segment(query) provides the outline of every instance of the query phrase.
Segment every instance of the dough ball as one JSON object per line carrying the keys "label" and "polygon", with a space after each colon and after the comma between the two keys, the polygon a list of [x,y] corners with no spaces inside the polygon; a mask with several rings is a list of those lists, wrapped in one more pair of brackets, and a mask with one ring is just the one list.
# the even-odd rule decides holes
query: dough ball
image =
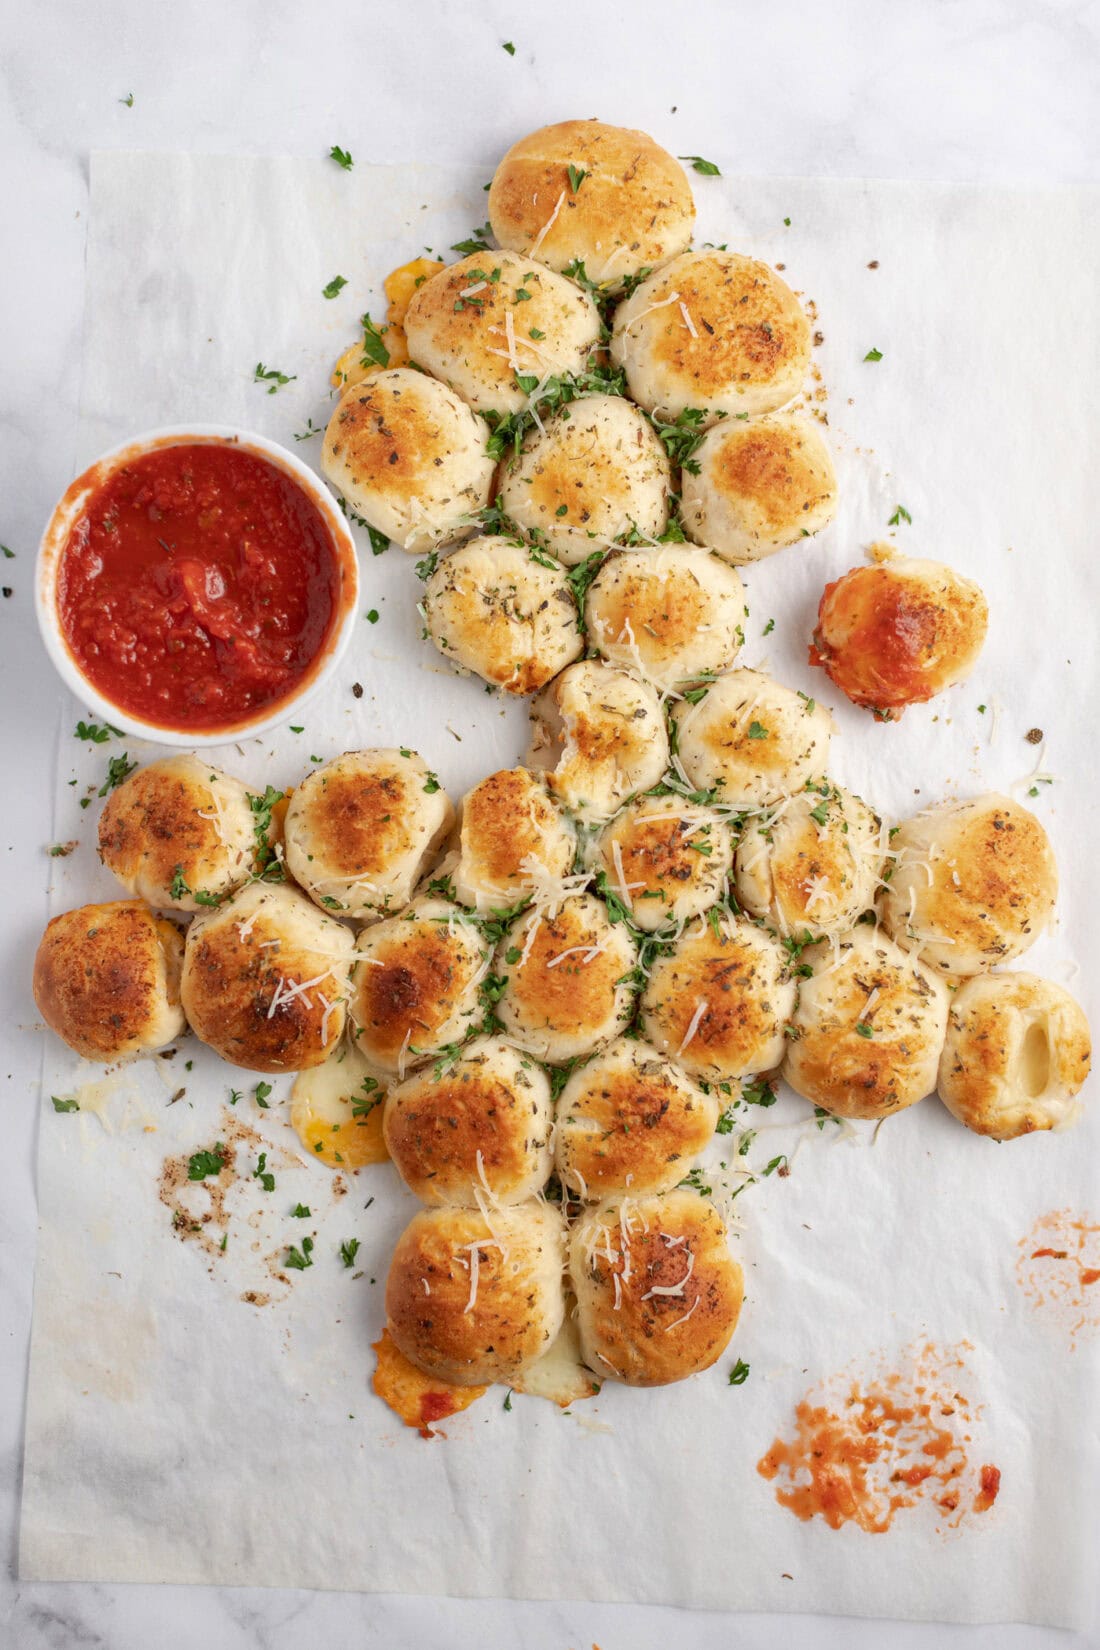
{"label": "dough ball", "polygon": [[455,664],[516,695],[536,692],[584,651],[576,604],[564,569],[541,552],[503,537],[486,535],[461,546],[441,560],[425,585],[423,610],[428,632],[437,649]]}
{"label": "dough ball", "polygon": [[846,933],[874,903],[887,852],[879,818],[859,797],[824,779],[747,822],[736,852],[735,889],[738,902],[750,913],[773,924],[781,934],[804,938]]}
{"label": "dough ball", "polygon": [[599,661],[583,660],[569,666],[531,703],[532,741],[529,757],[532,766],[548,769],[550,790],[564,806],[592,821],[608,819],[633,793],[650,788],[661,779],[669,760],[668,740],[660,702],[652,687]]}
{"label": "dough ball", "polygon": [[483,1038],[470,1043],[456,1059],[423,1069],[390,1091],[385,1107],[385,1141],[398,1173],[414,1194],[427,1205],[515,1204],[532,1197],[544,1187],[552,1166],[551,1134],[553,1119],[549,1080],[532,1059],[497,1038]]}
{"label": "dough ball", "polygon": [[575,565],[636,529],[645,537],[658,538],[668,523],[670,467],[663,445],[639,409],[620,395],[595,394],[579,398],[527,435],[521,453],[501,469],[500,502],[507,515],[525,532],[542,535],[539,541],[564,563]]}
{"label": "dough ball", "polygon": [[77,1053],[90,1061],[114,1061],[162,1048],[185,1031],[186,1025],[180,1002],[180,979],[184,937],[170,921],[158,917],[139,899],[87,905],[51,919],[33,961],[33,991],[38,1010],[46,1024]]}
{"label": "dough ball", "polygon": [[783,948],[771,935],[747,921],[736,919],[723,912],[714,922],[698,920],[653,963],[640,1005],[644,1034],[659,1051],[674,1058],[691,1076],[710,1082],[723,1082],[774,1069],[783,1058],[786,1028],[794,1012],[796,992]]}
{"label": "dough ball", "polygon": [[485,975],[488,953],[477,928],[466,913],[446,900],[425,896],[415,899],[403,913],[389,918],[360,934],[350,1007],[354,1039],[364,1057],[385,1072],[401,1076],[468,1036],[484,1016],[478,988]]}
{"label": "dough ball", "polygon": [[336,1048],[344,1030],[354,940],[346,926],[322,913],[303,893],[286,885],[255,882],[246,886],[216,909],[195,917],[187,934],[181,989],[184,1010],[194,1033],[229,1063],[258,1072],[298,1071],[321,1064]]}
{"label": "dough ball", "polygon": [[680,760],[691,784],[701,790],[716,790],[723,806],[751,809],[777,802],[782,796],[802,790],[808,781],[821,775],[827,769],[832,724],[827,710],[806,695],[778,684],[758,671],[740,668],[717,680],[698,703],[681,702],[675,706]]}
{"label": "dough ball", "polygon": [[690,244],[695,212],[690,184],[680,163],[643,132],[607,125],[595,120],[569,120],[539,129],[518,141],[504,156],[493,177],[488,200],[489,222],[500,245],[527,255],[536,255],[554,270],[564,270],[577,259],[584,264],[588,278],[615,291],[624,280],[683,251]]}
{"label": "dough ball", "polygon": [[979,975],[964,981],[952,998],[946,1040],[939,1064],[938,1087],[941,1098],[953,1115],[975,1132],[1001,1141],[1073,1123],[1079,1110],[1074,1100],[1090,1071],[1091,1041],[1087,1019],[1078,1003],[1064,988],[1029,973]]}
{"label": "dough ball", "polygon": [[438,1379],[457,1385],[507,1384],[550,1346],[562,1325],[564,1302],[562,1275],[564,1238],[560,1214],[547,1204],[535,1203],[493,1210],[488,1216],[470,1208],[441,1208],[417,1213],[397,1242],[385,1287],[388,1329],[399,1350],[419,1369]]}
{"label": "dough ball", "polygon": [[583,1055],[611,1040],[629,1020],[631,1005],[630,975],[637,961],[634,943],[623,924],[612,924],[601,901],[583,893],[563,900],[554,916],[534,910],[520,920],[499,943],[493,972],[507,981],[495,1010],[508,1038],[539,1059],[558,1065]]}
{"label": "dough ball", "polygon": [[571,1074],[560,1096],[555,1134],[556,1165],[562,1183],[586,1199],[669,1191],[681,1181],[714,1133],[719,1113],[717,1097],[703,1092],[669,1059],[641,1040],[622,1037]]}
{"label": "dough ball", "polygon": [[369,525],[409,551],[420,553],[468,536],[474,524],[471,518],[489,502],[495,464],[487,450],[489,428],[449,387],[411,368],[396,368],[346,389],[331,417],[323,440],[321,469],[332,486]]}
{"label": "dough ball", "polygon": [[625,368],[630,395],[645,409],[671,422],[688,409],[704,411],[707,426],[726,416],[765,414],[784,405],[800,391],[810,361],[809,325],[795,294],[769,266],[739,254],[709,250],[683,253],[647,277],[615,311],[611,345],[612,361]]}
{"label": "dough ball", "polygon": [[832,681],[853,703],[873,710],[878,720],[898,721],[907,705],[923,702],[966,679],[972,670],[984,644],[988,619],[987,602],[979,586],[938,562],[895,557],[882,564],[857,567],[824,588],[809,660],[822,666]]}
{"label": "dough ball", "polygon": [[743,1296],[743,1270],[730,1254],[725,1226],[712,1205],[692,1190],[676,1190],[652,1197],[611,1199],[580,1218],[572,1229],[569,1248],[569,1270],[577,1300],[581,1347],[585,1362],[597,1373],[634,1386],[656,1386],[682,1380],[711,1366],[727,1348],[739,1317]]}
{"label": "dough ball", "polygon": [[661,547],[618,551],[609,556],[589,588],[584,606],[589,641],[610,664],[636,673],[662,690],[679,687],[731,666],[743,639],[742,622],[745,611],[745,591],[736,572],[708,551],[680,544]]}
{"label": "dough ball", "polygon": [[722,897],[734,857],[730,825],[714,810],[671,795],[656,797],[641,797],[628,804],[603,830],[596,844],[593,864],[606,877],[605,889],[625,905],[635,925],[648,932],[703,914]]}
{"label": "dough ball", "polygon": [[285,820],[285,853],[292,876],[320,906],[355,920],[369,922],[407,904],[429,860],[453,824],[454,811],[445,793],[418,753],[390,748],[348,752],[309,773],[293,792]]}
{"label": "dough ball", "polygon": [[877,929],[862,924],[835,945],[822,943],[803,953],[802,961],[813,969],[812,976],[801,980],[794,1022],[796,1037],[788,1045],[783,1075],[795,1092],[834,1115],[877,1120],[915,1103],[934,1089],[947,1025],[948,993],[941,981]]}
{"label": "dough ball", "polygon": [[994,793],[966,801],[941,804],[907,821],[892,836],[894,864],[882,905],[882,925],[901,945],[918,951],[929,966],[953,975],[970,975],[989,970],[1025,952],[1048,924],[1057,898],[1057,867],[1047,834],[1034,814],[1008,798]]}
{"label": "dough ball", "polygon": [[784,413],[754,420],[722,422],[709,430],[694,455],[696,470],[683,470],[681,517],[689,536],[735,564],[757,561],[820,531],[835,517],[837,499],[837,482],[830,451],[816,424],[804,415]]}
{"label": "dough ball", "polygon": [[452,871],[456,900],[481,912],[507,909],[540,886],[557,881],[571,873],[576,847],[575,835],[549,794],[544,779],[522,767],[492,774],[471,790],[462,801],[457,860]]}
{"label": "dough ball", "polygon": [[517,383],[517,375],[535,378],[583,374],[600,335],[600,315],[590,295],[572,281],[537,262],[508,251],[478,252],[439,272],[419,288],[410,302],[404,325],[412,361],[448,385],[475,410],[511,414],[525,409],[530,394]]}

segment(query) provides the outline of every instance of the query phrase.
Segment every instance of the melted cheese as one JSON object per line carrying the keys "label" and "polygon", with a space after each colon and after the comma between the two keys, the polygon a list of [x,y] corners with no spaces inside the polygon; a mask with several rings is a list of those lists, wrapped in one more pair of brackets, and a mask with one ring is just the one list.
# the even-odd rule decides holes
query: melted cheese
{"label": "melted cheese", "polygon": [[[290,1121],[310,1156],[334,1168],[353,1170],[388,1159],[382,1128],[385,1093],[384,1084],[353,1045],[342,1041],[332,1056],[321,1065],[298,1074],[291,1091]],[[365,1115],[356,1116],[353,1107],[374,1101]],[[366,1080],[373,1078],[379,1086],[363,1088]]]}
{"label": "melted cheese", "polygon": [[469,1407],[488,1390],[483,1386],[454,1386],[429,1377],[413,1365],[397,1348],[387,1330],[383,1330],[382,1337],[371,1345],[376,1354],[376,1366],[372,1379],[373,1390],[407,1426],[415,1428],[425,1437],[436,1436],[431,1425]]}

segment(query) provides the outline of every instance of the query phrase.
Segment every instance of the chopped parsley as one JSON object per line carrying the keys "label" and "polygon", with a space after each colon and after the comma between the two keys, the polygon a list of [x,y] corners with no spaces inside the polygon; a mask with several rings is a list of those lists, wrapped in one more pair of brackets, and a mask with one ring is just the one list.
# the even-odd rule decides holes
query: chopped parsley
{"label": "chopped parsley", "polygon": [[75,1098],[61,1098],[54,1096],[50,1096],[54,1110],[58,1113],[65,1113],[76,1112],[80,1110],[79,1104]]}
{"label": "chopped parsley", "polygon": [[254,1090],[254,1097],[257,1105],[262,1109],[270,1109],[269,1102],[269,1097],[272,1092],[272,1084],[261,1081],[256,1086]]}
{"label": "chopped parsley", "polygon": [[353,159],[351,153],[334,144],[329,153],[329,157],[343,169],[349,171],[353,168]]}
{"label": "chopped parsley", "polygon": [[312,1256],[313,1240],[307,1236],[302,1241],[300,1249],[296,1246],[289,1246],[287,1251],[286,1266],[290,1269],[303,1271],[313,1265]]}
{"label": "chopped parsley", "polygon": [[748,738],[755,740],[767,739],[769,736],[769,732],[767,728],[757,720],[754,719],[751,723],[748,732]]}
{"label": "chopped parsley", "polygon": [[889,518],[888,526],[896,526],[903,522],[907,524],[912,524],[912,518],[910,513],[904,506],[896,505],[895,513]]}
{"label": "chopped parsley", "polygon": [[516,50],[514,43],[510,41],[501,42],[502,46],[502,49],[509,55],[514,57]]}
{"label": "chopped parsley", "polygon": [[390,355],[381,335],[386,329],[385,325],[380,329],[374,324],[369,313],[365,313],[360,319],[364,334],[361,359],[361,366],[376,365],[384,369],[389,365]]}
{"label": "chopped parsley", "polygon": [[570,163],[567,167],[570,186],[573,195],[577,194],[584,180],[590,175],[588,171],[577,167]]}
{"label": "chopped parsley", "polygon": [[874,1028],[868,1023],[862,1020],[857,1022],[854,1029],[858,1035],[866,1039],[874,1038]]}
{"label": "chopped parsley", "polygon": [[487,222],[479,229],[473,231],[470,237],[452,245],[451,249],[464,256],[468,256],[480,251],[490,250],[488,240],[492,233],[491,225]]}
{"label": "chopped parsley", "polygon": [[95,744],[101,744],[107,742],[112,736],[123,737],[122,732],[110,724],[99,725],[95,722],[87,722],[79,720],[73,734],[75,738],[88,741]]}
{"label": "chopped parsley", "polygon": [[191,1155],[188,1162],[188,1180],[201,1183],[206,1177],[219,1175],[226,1163],[226,1148],[223,1142],[218,1142],[212,1151],[202,1150]]}
{"label": "chopped parsley", "polygon": [[871,348],[863,358],[865,362],[877,362],[883,360],[883,353],[876,348]]}
{"label": "chopped parsley", "polygon": [[744,1384],[750,1374],[750,1365],[739,1358],[729,1373],[728,1384],[732,1386],[738,1386]]}
{"label": "chopped parsley", "polygon": [[138,764],[129,760],[127,752],[121,756],[110,759],[104,784],[99,788],[97,795],[102,798],[119,785],[137,768]]}
{"label": "chopped parsley", "polygon": [[284,799],[284,793],[268,785],[262,795],[249,794],[249,804],[253,817],[253,826],[256,842],[255,857],[258,874],[262,876],[277,859],[269,834],[271,829],[273,807]]}
{"label": "chopped parsley", "polygon": [[298,1202],[291,1212],[292,1218],[311,1218],[311,1211],[309,1207]]}
{"label": "chopped parsley", "polygon": [[690,162],[693,168],[698,174],[710,176],[721,176],[720,169],[715,163],[697,155],[682,155],[677,158]]}
{"label": "chopped parsley", "polygon": [[266,382],[268,386],[268,395],[274,395],[280,389],[296,379],[296,375],[286,375],[277,369],[265,367],[263,363],[259,361],[254,370],[254,382]]}
{"label": "chopped parsley", "polygon": [[259,1179],[265,1191],[271,1193],[275,1188],[275,1177],[267,1168],[267,1152],[260,1152],[257,1166],[253,1173],[253,1178]]}
{"label": "chopped parsley", "polygon": [[335,299],[341,291],[347,284],[347,279],[340,275],[336,275],[328,282],[322,290],[322,296],[326,299]]}
{"label": "chopped parsley", "polygon": [[339,1252],[345,1268],[350,1270],[354,1265],[356,1256],[360,1247],[360,1240],[353,1238],[341,1243]]}

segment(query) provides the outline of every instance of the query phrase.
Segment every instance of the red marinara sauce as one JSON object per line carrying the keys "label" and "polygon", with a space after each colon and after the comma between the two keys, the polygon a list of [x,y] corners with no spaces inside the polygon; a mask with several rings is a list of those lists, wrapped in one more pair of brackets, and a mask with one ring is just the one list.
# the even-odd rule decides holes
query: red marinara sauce
{"label": "red marinara sauce", "polygon": [[317,507],[293,478],[260,456],[233,444],[197,443],[166,446],[140,455],[111,473],[89,496],[61,551],[57,582],[57,608],[66,642],[81,671],[98,690],[121,709],[154,724],[199,732],[219,732],[255,718],[295,692],[339,623],[341,568],[330,530]]}

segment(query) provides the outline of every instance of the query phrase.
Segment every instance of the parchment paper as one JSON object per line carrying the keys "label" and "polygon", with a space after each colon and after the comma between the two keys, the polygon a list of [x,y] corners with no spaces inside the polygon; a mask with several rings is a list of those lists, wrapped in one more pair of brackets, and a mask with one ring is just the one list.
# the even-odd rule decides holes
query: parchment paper
{"label": "parchment paper", "polygon": [[[683,1605],[1071,1624],[1086,1619],[1096,1539],[1098,1337],[1034,1309],[1014,1278],[1019,1246],[1037,1217],[1059,1207],[1098,1219],[1096,1103],[1077,1130],[999,1147],[967,1134],[932,1097],[882,1128],[817,1129],[793,1095],[752,1121],[766,1125],[747,1161],[789,1154],[791,1175],[762,1178],[737,1200],[748,1302],[729,1357],[704,1377],[660,1392],[604,1391],[568,1413],[494,1390],[430,1444],[400,1426],[367,1387],[390,1247],[415,1206],[387,1165],[352,1177],[346,1194],[296,1146],[278,1082],[270,1110],[257,1108],[250,1082],[186,1039],[174,1060],[131,1068],[93,1114],[54,1115],[48,1096],[71,1094],[89,1073],[44,1037],[40,1218],[20,1559],[24,1578],[202,1582],[672,1602]],[[1096,197],[889,184],[696,177],[699,236],[765,257],[814,304],[843,504],[823,538],[748,570],[747,661],[835,706],[834,775],[896,819],[944,795],[1010,788],[1037,766],[1056,778],[1033,803],[1051,831],[1062,870],[1060,922],[1023,964],[1066,980],[1095,943],[1096,509]],[[286,441],[328,417],[327,373],[391,268],[426,246],[443,250],[485,218],[484,178],[470,170],[141,155],[95,156],[80,461],[137,430],[189,420],[230,422]],[[818,1379],[896,1360],[922,1339],[967,1347],[965,1385],[978,1413],[970,1459],[1002,1468],[998,1504],[951,1535],[937,1533],[934,1509],[912,1509],[882,1537],[795,1520],[754,1466]],[[416,578],[401,550],[373,560],[364,546],[364,624],[338,681],[289,731],[214,756],[255,785],[291,783],[317,757],[373,742],[415,745],[456,796],[489,771],[521,759],[526,713],[451,675],[419,633]],[[858,561],[900,503],[913,518],[894,535],[902,548],[944,558],[983,583],[993,609],[990,640],[972,683],[884,728],[841,703],[804,654],[822,583]],[[226,1252],[211,1256],[178,1239],[156,1188],[165,1157],[210,1146],[237,1126],[241,1164],[266,1147],[278,1180],[275,1194],[246,1179],[232,1193]],[[79,704],[60,714],[56,835],[81,847],[52,864],[56,910],[115,891],[93,855],[98,801],[78,806],[113,754],[156,755],[132,741],[91,748],[72,738]],[[283,1286],[271,1274],[304,1229],[315,1234],[315,1265]],[[295,377],[274,396],[252,380],[257,361]],[[339,1264],[340,1241],[361,1239],[355,1274]],[[1100,1023],[1090,969],[1074,985]],[[752,1366],[744,1386],[726,1382],[735,1355]],[[349,285],[330,303],[321,288],[338,273]],[[316,463],[317,439],[295,448]]]}

